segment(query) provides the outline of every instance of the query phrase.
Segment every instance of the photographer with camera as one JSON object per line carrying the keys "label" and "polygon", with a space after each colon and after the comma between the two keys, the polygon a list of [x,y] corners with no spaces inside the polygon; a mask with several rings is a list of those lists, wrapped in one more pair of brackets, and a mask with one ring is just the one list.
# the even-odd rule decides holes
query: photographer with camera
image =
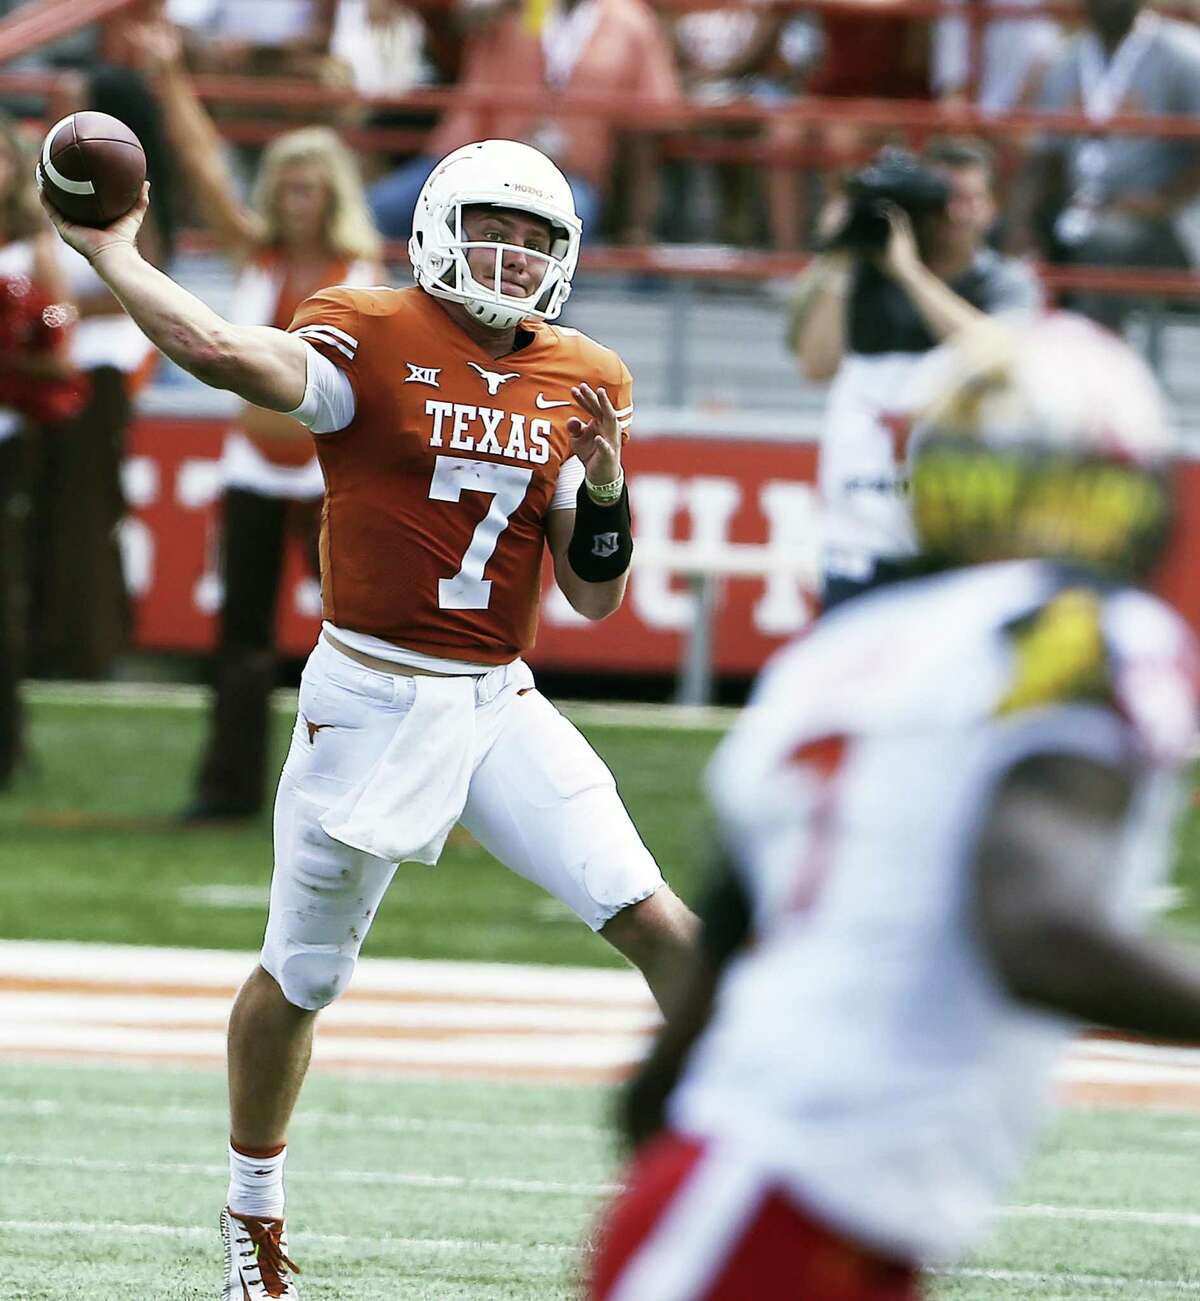
{"label": "photographer with camera", "polygon": [[988,314],[1037,310],[1041,297],[1035,278],[1023,264],[1001,257],[984,242],[996,216],[989,155],[970,143],[947,142],[930,148],[920,161],[901,149],[885,149],[868,168],[847,180],[844,193],[826,208],[819,232],[824,250],[799,280],[790,316],[788,342],[809,381],[832,380],[821,443],[818,476],[823,511],[822,600],[824,609],[873,585],[904,574],[914,546],[906,501],[906,395],[919,362],[945,339]]}

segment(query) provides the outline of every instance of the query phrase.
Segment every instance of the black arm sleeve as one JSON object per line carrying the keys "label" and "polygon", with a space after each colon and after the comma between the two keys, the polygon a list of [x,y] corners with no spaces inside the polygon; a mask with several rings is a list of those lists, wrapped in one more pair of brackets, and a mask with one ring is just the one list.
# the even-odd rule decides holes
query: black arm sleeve
{"label": "black arm sleeve", "polygon": [[570,567],[584,581],[594,583],[604,582],[618,577],[628,569],[631,561],[633,546],[628,488],[624,487],[620,498],[611,505],[597,505],[587,493],[586,483],[581,483],[577,495],[574,527],[567,554]]}

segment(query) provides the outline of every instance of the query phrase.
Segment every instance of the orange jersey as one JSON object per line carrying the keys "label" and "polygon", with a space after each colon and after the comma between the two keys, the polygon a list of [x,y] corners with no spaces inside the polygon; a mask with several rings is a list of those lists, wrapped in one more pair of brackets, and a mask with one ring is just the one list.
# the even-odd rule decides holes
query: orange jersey
{"label": "orange jersey", "polygon": [[315,436],[326,485],[321,542],[323,614],[332,624],[423,653],[481,663],[506,663],[534,643],[546,518],[563,461],[571,455],[566,421],[579,414],[569,390],[581,382],[605,388],[625,427],[632,409],[632,380],[620,357],[576,331],[531,320],[523,325],[534,337],[524,348],[496,360],[483,352],[430,295],[419,289],[338,289],[322,291],[302,305],[290,327],[348,374],[355,394],[355,417],[342,431]]}

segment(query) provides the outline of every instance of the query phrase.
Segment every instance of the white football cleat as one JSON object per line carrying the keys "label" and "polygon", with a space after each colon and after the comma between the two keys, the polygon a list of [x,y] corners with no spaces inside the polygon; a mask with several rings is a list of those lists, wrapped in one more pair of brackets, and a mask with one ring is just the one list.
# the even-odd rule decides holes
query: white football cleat
{"label": "white football cleat", "polygon": [[287,1274],[299,1274],[300,1270],[288,1256],[285,1220],[238,1215],[226,1206],[221,1212],[220,1223],[225,1252],[225,1280],[223,1301],[264,1301],[269,1298],[298,1298],[298,1294]]}

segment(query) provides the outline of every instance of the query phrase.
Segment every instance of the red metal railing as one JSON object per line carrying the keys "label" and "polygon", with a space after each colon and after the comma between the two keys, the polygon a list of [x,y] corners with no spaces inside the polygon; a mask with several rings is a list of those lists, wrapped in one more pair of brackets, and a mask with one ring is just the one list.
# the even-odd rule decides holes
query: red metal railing
{"label": "red metal railing", "polygon": [[[811,255],[711,245],[668,245],[631,247],[590,244],[582,249],[581,266],[584,271],[616,274],[655,275],[673,279],[703,278],[707,280],[754,282],[785,279],[800,274],[810,262]],[[1052,297],[1068,290],[1134,295],[1169,300],[1200,298],[1200,276],[1182,270],[1067,267],[1039,263],[1035,268],[1045,289]],[[181,248],[188,253],[209,253],[219,247],[208,232],[188,231],[181,240]],[[394,266],[408,266],[407,248],[403,241],[388,241],[384,250],[385,261]]]}
{"label": "red metal railing", "polygon": [[16,10],[0,22],[0,63],[4,62],[69,34],[90,23],[109,18],[135,6],[140,0],[36,0]]}

